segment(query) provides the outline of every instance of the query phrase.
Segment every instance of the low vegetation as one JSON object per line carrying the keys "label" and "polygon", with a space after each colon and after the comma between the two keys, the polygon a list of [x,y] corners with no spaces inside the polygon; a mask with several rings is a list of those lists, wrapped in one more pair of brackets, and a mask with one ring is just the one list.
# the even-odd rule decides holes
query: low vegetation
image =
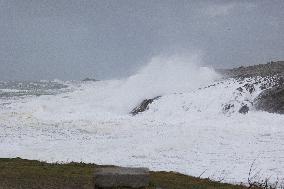
{"label": "low vegetation", "polygon": [[[27,160],[18,158],[12,159],[0,159],[0,188],[3,189],[94,189],[93,170],[100,165],[82,163],[54,164],[48,164],[48,163],[31,160]],[[241,189],[247,187],[236,185],[226,184],[218,182],[214,182],[207,179],[201,179],[173,172],[150,172],[150,185],[148,189],[154,189],[158,188],[167,189],[187,189],[191,188],[196,189],[209,189],[213,188],[232,189]]]}

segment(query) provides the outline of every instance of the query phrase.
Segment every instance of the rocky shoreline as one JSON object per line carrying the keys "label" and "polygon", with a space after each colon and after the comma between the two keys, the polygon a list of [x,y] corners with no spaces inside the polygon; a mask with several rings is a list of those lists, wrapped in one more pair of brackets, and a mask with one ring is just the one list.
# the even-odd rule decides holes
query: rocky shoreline
{"label": "rocky shoreline", "polygon": [[284,61],[274,61],[276,62],[271,61],[266,64],[262,64],[250,66],[244,67],[246,66],[242,66],[237,68],[229,69],[222,69],[216,70],[227,78],[244,78],[255,77],[259,76],[262,77],[273,76],[277,75],[281,77],[284,77]]}
{"label": "rocky shoreline", "polygon": [[284,114],[284,61],[278,61],[276,62],[270,62],[266,64],[263,64],[245,67],[241,67],[232,69],[224,70],[219,70],[220,73],[224,75],[225,78],[234,78],[239,80],[243,80],[247,78],[255,78],[257,82],[247,85],[246,86],[250,93],[254,90],[255,85],[260,83],[262,91],[254,101],[253,106],[256,110],[265,111],[272,113]]}
{"label": "rocky shoreline", "polygon": [[[245,102],[241,102],[241,107],[237,111],[242,114],[246,114],[252,109],[260,111],[265,111],[271,113],[284,114],[284,61],[279,61],[275,62],[270,62],[266,64],[262,64],[245,67],[243,66],[237,68],[217,70],[217,72],[223,75],[223,80],[230,79],[234,79],[243,86],[236,88],[236,92],[238,96],[242,96],[246,93],[252,94],[256,92],[256,88],[261,91],[253,101],[247,100]],[[143,100],[143,101],[129,113],[134,116],[139,113],[141,113],[148,110],[150,104],[154,101],[159,100],[160,96],[151,99],[147,99]],[[223,113],[227,113],[234,109],[236,105],[229,103],[225,103],[223,107]],[[217,84],[213,84],[204,88],[213,87]]]}

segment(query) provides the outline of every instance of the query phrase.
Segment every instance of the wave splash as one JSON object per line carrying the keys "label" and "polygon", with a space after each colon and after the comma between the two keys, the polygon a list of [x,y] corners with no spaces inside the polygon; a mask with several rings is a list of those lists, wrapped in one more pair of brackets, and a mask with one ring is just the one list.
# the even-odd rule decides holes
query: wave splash
{"label": "wave splash", "polygon": [[[129,112],[131,109],[143,100],[147,98],[153,98],[157,96],[163,96],[169,94],[177,93],[188,92],[211,83],[216,79],[220,77],[212,68],[199,66],[201,62],[200,56],[196,55],[184,57],[177,56],[165,57],[156,57],[152,59],[149,63],[136,74],[126,79],[116,90],[114,94],[114,101],[118,100],[119,103],[117,104],[118,108],[121,105],[125,107],[121,109],[123,113]],[[111,102],[114,104],[116,102]]]}
{"label": "wave splash", "polygon": [[95,82],[84,84],[79,87],[73,92],[50,97],[41,97],[34,101],[27,103],[30,107],[25,109],[32,110],[34,116],[41,119],[55,119],[58,121],[68,119],[90,119],[93,117],[107,119],[115,115],[128,115],[131,110],[146,98],[152,98],[156,96],[162,96],[177,93],[189,92],[198,88],[209,84],[220,77],[212,68],[199,66],[201,63],[201,59],[199,55],[194,55],[183,57],[177,56],[163,57],[161,56],[153,58],[148,64],[135,74],[125,79],[117,80],[112,80]]}

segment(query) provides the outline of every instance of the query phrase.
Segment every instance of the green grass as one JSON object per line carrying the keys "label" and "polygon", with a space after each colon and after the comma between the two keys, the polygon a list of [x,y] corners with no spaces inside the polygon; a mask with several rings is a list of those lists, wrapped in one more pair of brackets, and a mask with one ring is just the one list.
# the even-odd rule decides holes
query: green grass
{"label": "green grass", "polygon": [[[48,163],[31,160],[27,160],[18,158],[10,159],[0,158],[0,188],[3,189],[94,189],[93,172],[96,167],[103,167],[98,165],[81,163],[57,164],[48,164]],[[150,172],[150,185],[148,189],[154,189],[158,187],[165,189],[211,189],[215,188],[230,189],[240,189],[246,187],[237,185],[225,184],[211,181],[207,179],[201,179],[172,172]]]}
{"label": "green grass", "polygon": [[151,172],[151,179],[150,177],[151,182],[154,186],[158,186],[162,188],[169,189],[213,189],[217,188],[224,189],[245,189],[246,187],[245,186],[226,184],[212,181],[208,179],[202,179],[185,175],[179,173],[171,172]]}
{"label": "green grass", "polygon": [[64,164],[48,164],[43,162],[27,160],[17,158],[15,159],[0,159],[0,189],[9,188],[34,189],[69,188],[76,188],[81,189],[93,188],[93,181],[92,175],[95,165],[91,164],[76,163]]}

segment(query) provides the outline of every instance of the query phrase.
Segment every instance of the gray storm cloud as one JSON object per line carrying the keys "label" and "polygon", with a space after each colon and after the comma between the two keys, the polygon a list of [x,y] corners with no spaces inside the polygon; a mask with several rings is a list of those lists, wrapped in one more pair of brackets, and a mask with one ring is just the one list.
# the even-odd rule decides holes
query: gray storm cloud
{"label": "gray storm cloud", "polygon": [[269,1],[192,1],[182,0],[178,1],[164,0],[153,1],[147,0],[143,1],[123,0],[116,1],[100,0],[95,1],[91,0],[0,0],[0,80],[27,80],[50,79],[56,78],[65,80],[92,77],[103,79],[128,76],[144,65],[154,56],[158,54],[174,54],[193,50],[203,51],[203,63],[218,67],[228,67],[260,63],[264,63],[268,61],[284,59],[284,1],[279,0]]}

